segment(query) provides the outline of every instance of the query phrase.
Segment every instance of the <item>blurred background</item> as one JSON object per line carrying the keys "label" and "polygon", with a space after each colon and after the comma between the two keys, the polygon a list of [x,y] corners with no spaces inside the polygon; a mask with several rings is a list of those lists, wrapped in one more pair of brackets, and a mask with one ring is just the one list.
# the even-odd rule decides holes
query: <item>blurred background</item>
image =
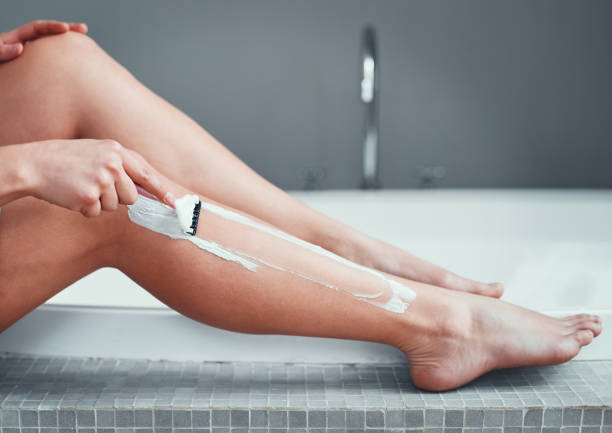
{"label": "blurred background", "polygon": [[361,99],[362,64],[360,58],[363,28],[370,24],[376,31],[379,134],[378,178],[384,188],[446,187],[451,188],[612,188],[612,1],[526,0],[498,1],[482,0],[316,0],[302,1],[266,0],[205,0],[196,1],[130,0],[85,1],[81,0],[33,1],[2,0],[0,33],[37,18],[87,22],[92,37],[141,81],[192,117],[263,176],[285,189],[321,189],[360,188],[362,177],[365,107]]}

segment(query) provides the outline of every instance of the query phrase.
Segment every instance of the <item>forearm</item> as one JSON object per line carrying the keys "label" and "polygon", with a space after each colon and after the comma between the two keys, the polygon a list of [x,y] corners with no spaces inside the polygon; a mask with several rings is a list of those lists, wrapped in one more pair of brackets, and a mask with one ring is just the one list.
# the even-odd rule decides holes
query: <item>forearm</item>
{"label": "forearm", "polygon": [[29,183],[27,168],[27,150],[25,145],[8,145],[0,147],[0,206],[28,195]]}

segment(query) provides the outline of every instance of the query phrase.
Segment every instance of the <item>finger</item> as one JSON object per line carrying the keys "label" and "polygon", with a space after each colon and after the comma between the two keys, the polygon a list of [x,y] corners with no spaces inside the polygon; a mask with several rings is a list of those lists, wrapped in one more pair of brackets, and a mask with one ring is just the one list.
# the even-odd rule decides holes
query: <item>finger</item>
{"label": "finger", "polygon": [[138,184],[136,184],[135,183],[138,194],[139,194],[151,199],[157,200],[157,198],[153,195],[151,194],[143,188]]}
{"label": "finger", "polygon": [[84,34],[88,33],[88,28],[87,24],[83,23],[70,23],[69,26],[69,30]]}
{"label": "finger", "polygon": [[121,150],[123,157],[124,167],[129,177],[147,191],[155,196],[162,202],[171,206],[174,206],[174,197],[169,191],[167,187],[163,185],[162,181],[156,170],[138,154],[123,147]]}
{"label": "finger", "polygon": [[93,204],[88,206],[84,206],[81,210],[81,212],[84,216],[89,218],[94,217],[100,215],[101,209],[101,204],[99,200]]}
{"label": "finger", "polygon": [[0,62],[8,61],[13,59],[19,56],[23,51],[23,45],[20,43],[4,44],[0,43]]}
{"label": "finger", "polygon": [[43,36],[68,32],[70,26],[66,23],[57,21],[39,20],[24,25],[16,29],[9,33],[8,42],[24,42],[36,39]]}
{"label": "finger", "polygon": [[112,185],[104,190],[100,198],[101,208],[104,211],[113,211],[117,210],[118,206],[118,198],[114,183]]}
{"label": "finger", "polygon": [[127,205],[130,204],[134,204],[138,196],[138,192],[133,182],[123,170],[115,183],[116,190],[118,195],[119,203]]}

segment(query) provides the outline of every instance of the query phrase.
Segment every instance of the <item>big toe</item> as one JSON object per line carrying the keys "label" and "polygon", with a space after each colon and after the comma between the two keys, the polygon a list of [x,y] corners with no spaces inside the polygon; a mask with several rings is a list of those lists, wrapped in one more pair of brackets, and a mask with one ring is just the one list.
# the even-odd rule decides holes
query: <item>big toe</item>
{"label": "big toe", "polygon": [[579,345],[581,347],[590,344],[594,337],[594,333],[591,330],[587,329],[582,329],[577,331],[572,335],[573,337]]}
{"label": "big toe", "polygon": [[601,321],[598,316],[591,316],[579,321],[576,325],[577,329],[582,330],[586,330],[591,331],[594,337],[598,336],[602,330],[602,326]]}

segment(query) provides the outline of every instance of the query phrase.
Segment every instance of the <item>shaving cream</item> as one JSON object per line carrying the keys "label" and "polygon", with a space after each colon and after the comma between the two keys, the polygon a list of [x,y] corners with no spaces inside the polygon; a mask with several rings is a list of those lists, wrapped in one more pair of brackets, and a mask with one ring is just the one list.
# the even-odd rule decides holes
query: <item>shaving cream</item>
{"label": "shaving cream", "polygon": [[[186,240],[207,251],[223,259],[237,263],[252,271],[256,271],[259,265],[287,272],[332,289],[345,291],[361,300],[395,313],[403,313],[406,309],[408,303],[415,299],[416,293],[408,287],[370,268],[358,264],[337,255],[329,251],[275,228],[257,222],[241,214],[211,203],[203,202],[200,217],[200,225],[205,217],[205,210],[227,220],[247,226],[284,240],[344,265],[378,277],[390,290],[390,294],[384,290],[374,293],[360,293],[342,288],[323,280],[296,270],[286,268],[241,251],[223,246],[216,242],[185,234],[178,216],[174,209],[155,200],[139,195],[137,201],[128,207],[129,218],[135,223],[146,228],[174,239]],[[189,195],[188,199],[177,199],[191,204],[197,196]],[[390,295],[386,301],[382,302],[376,299],[386,295]],[[188,221],[187,214],[183,219]],[[181,206],[181,212],[186,211]]]}

